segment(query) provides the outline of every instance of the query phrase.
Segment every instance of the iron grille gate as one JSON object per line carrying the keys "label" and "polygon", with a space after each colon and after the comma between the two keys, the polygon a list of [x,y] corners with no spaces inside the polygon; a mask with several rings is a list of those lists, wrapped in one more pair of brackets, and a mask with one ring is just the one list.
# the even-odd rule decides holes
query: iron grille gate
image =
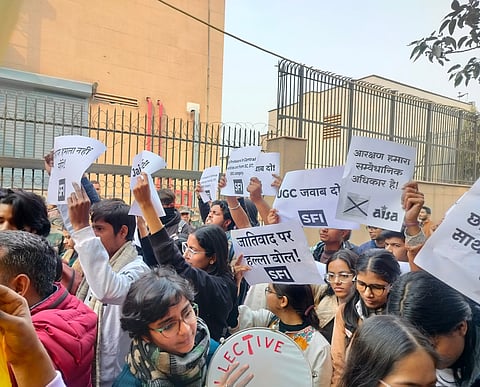
{"label": "iron grille gate", "polygon": [[479,178],[479,166],[478,143],[479,115],[472,106],[471,111],[440,104],[373,84],[313,69],[296,63],[283,60],[278,64],[278,83],[277,110],[273,112],[276,129],[269,132],[267,137],[292,136],[308,139],[305,168],[317,168],[341,165],[345,162],[351,137],[355,135],[379,138],[397,142],[417,148],[415,179],[430,182],[461,184],[471,184]]}
{"label": "iron grille gate", "polygon": [[195,187],[203,169],[213,165],[218,165],[225,171],[230,149],[251,145],[260,145],[260,132],[236,126],[232,127],[220,124],[195,123],[180,119],[170,119],[166,116],[149,118],[134,109],[112,107],[100,105],[87,109],[81,104],[44,98],[29,94],[21,95],[0,90],[0,187],[15,187],[34,191],[45,196],[48,185],[48,179],[43,166],[43,156],[51,150],[55,136],[78,134],[98,139],[107,146],[107,150],[87,171],[90,179],[99,181],[102,188],[102,196],[120,198],[128,202],[132,200],[129,186],[130,182],[130,167],[133,156],[143,150],[149,150],[162,156],[167,163],[167,167],[154,175],[157,188],[171,188],[177,194],[177,205],[196,206]]}

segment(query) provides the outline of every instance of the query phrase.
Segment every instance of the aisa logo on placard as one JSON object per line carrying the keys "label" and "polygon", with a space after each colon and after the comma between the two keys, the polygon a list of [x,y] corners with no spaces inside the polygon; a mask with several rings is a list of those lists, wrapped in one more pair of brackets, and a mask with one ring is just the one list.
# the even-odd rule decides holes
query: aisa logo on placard
{"label": "aisa logo on placard", "polygon": [[384,220],[393,221],[398,221],[398,213],[393,211],[389,211],[387,207],[385,205],[380,208],[378,208],[374,209],[373,213],[373,217],[375,218],[379,218]]}

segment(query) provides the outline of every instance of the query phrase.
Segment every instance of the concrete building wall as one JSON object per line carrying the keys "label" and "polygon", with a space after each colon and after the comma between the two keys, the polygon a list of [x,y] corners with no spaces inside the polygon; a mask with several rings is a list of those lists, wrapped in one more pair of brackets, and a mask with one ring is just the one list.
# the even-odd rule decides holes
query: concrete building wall
{"label": "concrete building wall", "polygon": [[[200,121],[205,122],[220,121],[223,71],[223,35],[157,1],[145,0],[23,0],[17,16],[17,20],[3,53],[0,66],[13,69],[72,80],[98,84],[96,92],[130,98],[138,100],[139,109],[146,109],[146,97],[162,101],[164,113],[171,117],[191,119],[190,114],[187,110],[187,102],[192,102],[200,105]],[[225,0],[204,0],[198,1],[170,0],[173,5],[222,29],[224,24]]]}

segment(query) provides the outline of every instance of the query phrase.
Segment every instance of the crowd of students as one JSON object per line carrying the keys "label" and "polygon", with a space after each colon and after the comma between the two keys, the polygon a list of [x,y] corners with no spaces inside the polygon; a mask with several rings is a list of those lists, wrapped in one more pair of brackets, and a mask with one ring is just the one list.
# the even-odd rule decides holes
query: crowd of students
{"label": "crowd of students", "polygon": [[[249,287],[242,276],[250,269],[234,251],[230,233],[231,229],[257,226],[259,217],[266,224],[280,222],[278,213],[262,199],[260,181],[253,177],[248,188],[252,200],[232,197],[208,203],[200,202],[200,211],[205,224],[195,229],[180,222],[179,214],[164,191],[162,204],[171,210],[160,219],[155,212],[147,177],[142,173],[132,191],[144,217],[128,216],[129,206],[121,200],[100,198],[87,178],[76,184],[65,205],[58,205],[69,242],[57,254],[45,239],[51,230],[47,209],[41,196],[18,189],[0,189],[0,326],[5,337],[5,351],[12,380],[19,386],[204,386],[211,356],[224,339],[239,330],[255,327],[268,327],[288,335],[301,349],[312,369],[312,386],[474,386],[480,376],[480,310],[478,305],[442,282],[414,265],[413,258],[427,238],[421,227],[429,224],[425,212],[423,195],[414,181],[404,187],[402,202],[405,211],[404,228],[400,234],[368,225],[371,240],[358,247],[349,242],[350,230],[324,229],[320,231],[320,242],[311,249],[326,283],[309,285],[268,283]],[[244,365],[235,363],[217,385],[226,387],[255,385],[255,374]],[[32,366],[32,355],[39,361]],[[138,244],[133,243],[136,229]]]}

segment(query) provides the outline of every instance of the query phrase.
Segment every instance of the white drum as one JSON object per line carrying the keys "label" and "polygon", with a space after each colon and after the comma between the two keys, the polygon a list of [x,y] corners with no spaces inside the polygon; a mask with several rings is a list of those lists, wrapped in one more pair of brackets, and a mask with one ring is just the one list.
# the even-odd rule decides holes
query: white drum
{"label": "white drum", "polygon": [[313,386],[311,368],[300,347],[288,336],[278,331],[267,328],[250,328],[238,332],[229,337],[215,352],[210,363],[207,374],[207,387],[214,387],[218,385],[221,378],[233,363],[239,362],[240,366],[248,364],[250,369],[244,374],[253,373],[254,377],[247,386],[263,387],[267,386],[284,387],[290,387],[294,386],[309,387]]}

